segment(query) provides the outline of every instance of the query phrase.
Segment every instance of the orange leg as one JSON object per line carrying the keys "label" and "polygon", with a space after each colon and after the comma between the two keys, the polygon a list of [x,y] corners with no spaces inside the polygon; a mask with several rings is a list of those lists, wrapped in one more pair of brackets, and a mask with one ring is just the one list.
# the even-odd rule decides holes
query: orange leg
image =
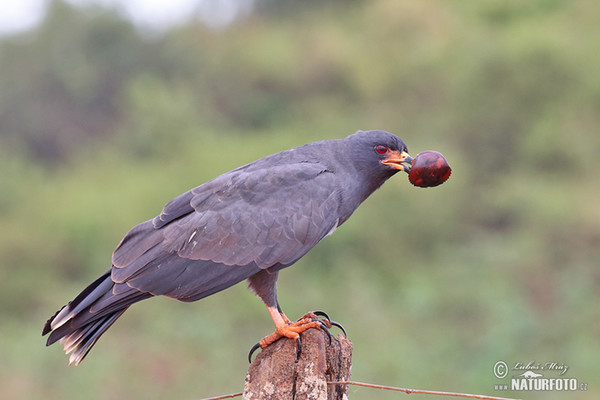
{"label": "orange leg", "polygon": [[277,307],[273,307],[267,306],[268,311],[275,325],[275,332],[267,336],[260,340],[259,345],[263,349],[277,340],[283,337],[287,337],[294,340],[298,341],[300,333],[312,328],[322,329],[323,322],[317,318],[317,316],[312,313],[308,313],[296,322],[292,322],[282,313],[278,311]]}
{"label": "orange leg", "polygon": [[[267,305],[268,312],[273,320],[276,328],[275,332],[270,335],[266,336],[252,347],[248,355],[249,362],[252,362],[252,354],[259,348],[263,349],[283,337],[287,337],[296,341],[296,362],[299,358],[301,353],[302,344],[299,335],[309,329],[314,328],[324,330],[328,336],[330,345],[332,340],[332,336],[329,330],[332,326],[339,327],[346,337],[346,331],[342,325],[334,321],[330,320],[328,315],[322,311],[318,311],[310,312],[306,314],[296,322],[291,322],[287,316],[276,306],[271,306]],[[319,315],[326,318],[320,319]]]}
{"label": "orange leg", "polygon": [[[291,323],[291,319],[290,321],[289,319],[282,311],[278,311],[281,316],[286,324],[290,324]],[[270,315],[271,314],[271,310],[269,310]],[[267,308],[269,309],[268,305]]]}

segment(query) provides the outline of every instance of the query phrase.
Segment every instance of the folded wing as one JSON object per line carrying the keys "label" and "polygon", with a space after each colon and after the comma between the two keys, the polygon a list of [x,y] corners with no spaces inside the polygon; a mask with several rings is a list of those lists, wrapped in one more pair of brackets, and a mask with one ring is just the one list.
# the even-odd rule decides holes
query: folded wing
{"label": "folded wing", "polygon": [[240,168],[185,193],[168,203],[160,215],[133,228],[114,251],[111,278],[117,285],[123,285],[156,295],[165,295],[185,301],[193,301],[232,285],[263,269],[287,267],[300,258],[338,225],[338,191],[334,174],[319,164],[300,162],[250,170]]}

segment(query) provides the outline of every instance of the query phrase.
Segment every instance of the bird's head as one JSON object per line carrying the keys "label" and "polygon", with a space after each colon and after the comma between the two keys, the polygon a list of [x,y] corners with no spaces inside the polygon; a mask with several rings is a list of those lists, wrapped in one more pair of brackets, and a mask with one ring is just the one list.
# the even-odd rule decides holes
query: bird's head
{"label": "bird's head", "polygon": [[354,151],[353,161],[358,168],[377,175],[380,173],[388,177],[400,171],[410,172],[410,165],[413,159],[408,153],[406,144],[398,137],[386,131],[375,130],[373,131],[359,131],[347,138],[350,142]]}

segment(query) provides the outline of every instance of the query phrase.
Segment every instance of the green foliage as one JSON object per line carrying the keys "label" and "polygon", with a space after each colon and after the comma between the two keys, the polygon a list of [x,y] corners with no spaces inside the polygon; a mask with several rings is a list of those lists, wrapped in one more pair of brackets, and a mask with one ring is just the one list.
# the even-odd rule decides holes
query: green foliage
{"label": "green foliage", "polygon": [[[414,2],[386,0],[275,5],[263,0],[251,16],[215,32],[199,24],[180,26],[161,37],[147,38],[114,12],[98,8],[78,8],[53,0],[46,21],[33,32],[0,39],[0,222],[0,314],[1,393],[7,398],[196,398],[242,390],[246,350],[273,327],[260,302],[241,285],[191,305],[158,298],[135,306],[107,333],[77,370],[66,368],[66,359],[57,347],[45,349],[39,333],[46,318],[109,267],[111,251],[131,226],[156,215],[168,200],[188,189],[256,158],[310,141],[346,136],[358,129],[387,129],[404,138],[413,155],[428,148],[443,152],[454,169],[450,181],[435,189],[412,188],[400,174],[369,199],[345,225],[279,278],[280,301],[290,318],[312,309],[323,309],[345,325],[355,346],[353,377],[357,380],[401,386],[535,398],[564,398],[562,393],[493,393],[495,362],[558,361],[570,365],[569,375],[589,384],[589,391],[570,394],[570,398],[595,398],[600,392],[598,295],[600,288],[600,189],[598,182],[600,139],[600,104],[598,4],[593,2],[519,1]],[[397,398],[361,390],[351,394],[355,398]]]}

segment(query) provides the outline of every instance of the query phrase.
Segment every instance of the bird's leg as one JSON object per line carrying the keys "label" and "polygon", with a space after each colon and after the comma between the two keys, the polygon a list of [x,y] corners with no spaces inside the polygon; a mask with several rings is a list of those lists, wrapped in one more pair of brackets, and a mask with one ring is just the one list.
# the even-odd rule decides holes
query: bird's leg
{"label": "bird's leg", "polygon": [[[301,319],[309,318],[313,320],[319,320],[324,324],[323,328],[331,329],[332,326],[335,326],[342,330],[343,334],[347,337],[347,334],[344,327],[339,323],[335,321],[331,320],[331,319],[327,313],[323,311],[318,310],[307,313]],[[285,315],[280,306],[277,302],[277,308],[282,317],[287,324],[290,324],[291,322],[287,316]],[[324,317],[324,319],[317,318],[320,317]],[[331,342],[331,335],[330,337],[330,344]],[[329,331],[326,332],[329,334]]]}
{"label": "bird's leg", "polygon": [[277,300],[277,309],[279,313],[285,322],[287,324],[291,323],[291,321],[285,314],[282,310]]}
{"label": "bird's leg", "polygon": [[[323,324],[321,328],[331,329],[332,325],[338,327],[343,333],[347,338],[347,334],[344,327],[339,323],[335,321],[331,320],[331,319],[327,313],[323,311],[318,310],[316,311],[309,312],[299,319],[311,319],[314,321],[319,321]],[[283,313],[279,307],[280,314],[289,322],[287,318]],[[318,318],[323,317],[325,318]]]}
{"label": "bird's leg", "polygon": [[[275,332],[263,338],[252,347],[248,355],[249,362],[251,362],[253,353],[259,348],[263,349],[283,337],[287,337],[296,341],[296,355],[295,360],[298,361],[302,351],[302,343],[300,338],[300,334],[311,328],[322,329],[328,336],[330,345],[333,337],[329,331],[331,324],[329,320],[325,320],[319,319],[315,313],[307,313],[300,319],[292,323],[278,307],[272,307],[267,305],[267,309],[275,324]],[[340,327],[342,326],[336,323],[335,324]]]}
{"label": "bird's leg", "polygon": [[325,320],[319,319],[316,313],[308,313],[297,321],[293,322],[284,314],[278,302],[276,288],[277,271],[273,272],[264,270],[257,273],[249,278],[249,287],[263,300],[272,319],[275,325],[275,332],[263,338],[255,345],[251,349],[248,357],[250,362],[253,352],[259,348],[264,348],[281,338],[286,337],[295,340],[297,345],[296,360],[299,358],[301,351],[301,345],[300,334],[311,328],[315,328],[320,329],[326,332],[331,343],[332,337],[328,329],[331,325],[328,318]]}
{"label": "bird's leg", "polygon": [[261,339],[258,344],[262,348],[266,347],[282,337],[287,337],[294,340],[298,343],[300,339],[300,333],[312,328],[322,329],[323,323],[312,313],[308,313],[300,319],[298,321],[292,322],[282,313],[275,307],[267,306],[267,309],[275,325],[275,332]]}

